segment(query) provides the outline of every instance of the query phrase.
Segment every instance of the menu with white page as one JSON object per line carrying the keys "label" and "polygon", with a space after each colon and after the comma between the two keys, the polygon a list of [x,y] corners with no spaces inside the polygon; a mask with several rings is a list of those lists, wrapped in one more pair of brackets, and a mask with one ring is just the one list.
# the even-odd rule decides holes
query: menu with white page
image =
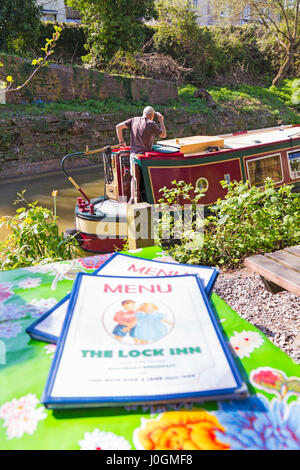
{"label": "menu with white page", "polygon": [[[158,276],[172,276],[188,274],[197,274],[201,280],[208,295],[210,295],[214,284],[218,274],[218,269],[213,267],[190,265],[152,260],[135,257],[118,253],[115,253],[112,257],[93,273],[93,275],[109,275],[132,276],[143,276],[147,277]],[[56,343],[60,334],[65,317],[69,301],[70,295],[67,295],[56,305],[42,316],[26,329],[27,333],[34,339],[42,341]]]}
{"label": "menu with white page", "polygon": [[198,275],[147,278],[136,277],[96,276],[80,273],[75,281],[61,335],[58,342],[42,401],[49,408],[68,408],[110,406],[121,404],[158,403],[173,401],[230,399],[235,398],[246,398],[247,390],[219,328]]}

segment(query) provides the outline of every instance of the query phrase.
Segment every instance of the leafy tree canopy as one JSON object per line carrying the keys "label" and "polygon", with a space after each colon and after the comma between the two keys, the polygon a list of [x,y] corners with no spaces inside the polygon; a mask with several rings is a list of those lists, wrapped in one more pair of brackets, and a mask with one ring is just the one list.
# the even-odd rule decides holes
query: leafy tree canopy
{"label": "leafy tree canopy", "polygon": [[39,35],[40,21],[42,11],[42,7],[37,4],[36,0],[1,0],[0,5],[0,50],[7,52],[23,52],[34,44]]}
{"label": "leafy tree canopy", "polygon": [[185,58],[187,54],[195,54],[197,49],[201,46],[201,32],[199,26],[198,28],[196,10],[191,7],[189,0],[157,0],[156,5],[158,16],[155,27],[154,42],[157,48],[177,55],[178,57]]}
{"label": "leafy tree canopy", "polygon": [[82,16],[84,24],[87,26],[88,36],[88,41],[87,48],[90,53],[87,59],[91,59],[95,62],[105,63],[109,61],[118,50],[134,51],[140,47],[145,36],[143,20],[149,20],[155,15],[154,0],[68,0],[69,5],[79,10]]}
{"label": "leafy tree canopy", "polygon": [[294,56],[300,44],[300,0],[210,0],[216,16],[222,23],[229,22],[239,24],[243,21],[256,22],[260,24],[273,35],[284,50],[285,54],[284,60],[276,76],[273,81],[273,85],[278,85],[282,79],[286,77],[294,62]]}

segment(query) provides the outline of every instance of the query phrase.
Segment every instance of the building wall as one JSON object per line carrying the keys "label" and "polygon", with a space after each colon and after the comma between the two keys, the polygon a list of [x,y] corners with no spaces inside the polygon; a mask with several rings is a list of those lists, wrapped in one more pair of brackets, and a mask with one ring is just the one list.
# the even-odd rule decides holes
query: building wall
{"label": "building wall", "polygon": [[[57,19],[56,17],[57,22],[65,22],[66,20],[65,4],[64,0],[38,0],[38,5],[39,3],[43,7],[45,11],[49,10],[50,11],[52,10],[57,12]],[[49,15],[45,12],[42,18],[42,20],[49,20],[51,16],[50,12]]]}
{"label": "building wall", "polygon": [[[225,8],[223,13],[220,18],[217,18],[213,11],[212,7],[210,5],[210,0],[189,0],[191,6],[195,9],[198,16],[198,23],[200,26],[211,25],[219,23],[222,18],[225,20],[229,18]],[[241,17],[235,20],[231,20],[231,24],[236,25],[241,25],[247,23],[251,18],[251,10],[249,6],[244,8],[244,10],[241,14]]]}
{"label": "building wall", "polygon": [[213,24],[213,19],[211,10],[209,4],[209,0],[192,0],[191,5],[196,9],[198,16],[198,24],[201,26]]}

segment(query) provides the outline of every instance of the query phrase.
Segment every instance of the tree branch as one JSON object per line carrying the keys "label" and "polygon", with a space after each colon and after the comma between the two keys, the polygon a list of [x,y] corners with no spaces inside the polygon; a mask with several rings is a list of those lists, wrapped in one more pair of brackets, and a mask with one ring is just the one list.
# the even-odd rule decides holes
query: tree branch
{"label": "tree branch", "polygon": [[270,30],[270,28],[265,18],[270,21],[275,28],[277,32],[287,40],[289,41],[290,40],[288,36],[282,31],[278,28],[277,24],[270,15],[263,15],[256,4],[256,2],[252,0],[251,4],[256,11],[263,23],[265,27],[269,30]]}
{"label": "tree branch", "polygon": [[299,14],[299,9],[300,1],[298,0],[297,0],[296,5],[295,21],[294,34],[295,39],[297,36],[297,30]]}
{"label": "tree branch", "polygon": [[[18,91],[27,85],[38,71],[43,66],[47,65],[47,61],[49,57],[53,54],[56,43],[60,36],[61,27],[55,26],[55,31],[51,40],[47,39],[45,47],[41,49],[46,53],[44,57],[33,61],[31,65],[37,65],[37,66],[23,84],[14,88],[12,85],[13,81],[12,77],[7,77],[7,79],[10,78],[9,85],[6,84],[4,89],[0,87],[0,94],[6,93],[14,91]],[[0,65],[4,65],[1,62]]]}
{"label": "tree branch", "polygon": [[279,6],[283,14],[285,21],[289,37],[290,38],[292,38],[292,34],[291,34],[289,21],[287,16],[286,11],[283,4],[282,4],[281,0],[277,0]]}

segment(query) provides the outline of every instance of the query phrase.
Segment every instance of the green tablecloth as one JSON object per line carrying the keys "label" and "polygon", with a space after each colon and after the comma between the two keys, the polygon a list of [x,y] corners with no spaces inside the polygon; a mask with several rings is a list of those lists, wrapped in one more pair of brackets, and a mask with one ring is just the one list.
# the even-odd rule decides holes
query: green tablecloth
{"label": "green tablecloth", "polygon": [[[224,336],[230,344],[239,367],[249,387],[250,396],[247,400],[179,404],[109,408],[101,409],[57,411],[46,410],[40,401],[56,346],[29,339],[25,329],[36,319],[54,305],[70,291],[78,271],[90,272],[99,267],[111,255],[100,255],[76,260],[8,271],[0,273],[0,449],[52,449],[56,450],[85,449],[119,450],[128,449],[178,450],[207,449],[300,449],[300,367],[283,352],[272,344],[261,332],[234,312],[220,297],[213,293],[211,300]],[[151,259],[169,260],[159,248],[150,247],[129,254]]]}

